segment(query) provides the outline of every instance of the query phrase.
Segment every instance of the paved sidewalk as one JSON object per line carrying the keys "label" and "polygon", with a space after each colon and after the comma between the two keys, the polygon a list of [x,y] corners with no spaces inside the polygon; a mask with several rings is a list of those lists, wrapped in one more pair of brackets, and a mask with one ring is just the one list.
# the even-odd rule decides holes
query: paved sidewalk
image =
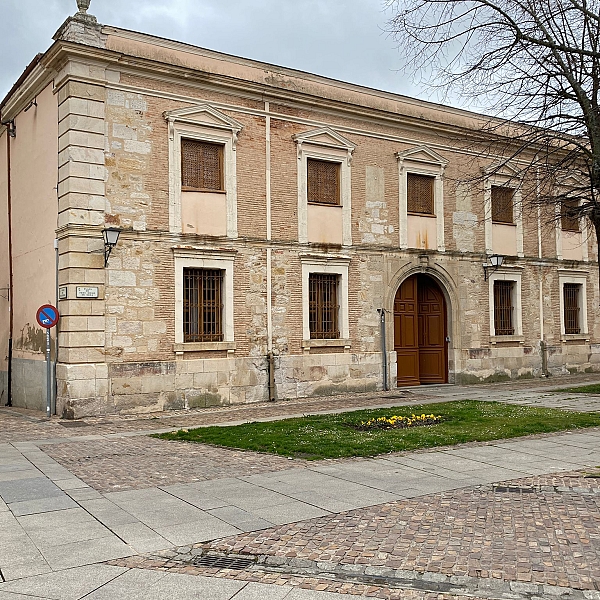
{"label": "paved sidewalk", "polygon": [[[189,447],[143,436],[147,431],[225,416],[225,421],[244,420],[264,407],[269,419],[278,411],[303,413],[302,403],[281,406],[261,406],[149,419],[86,420],[89,426],[66,430],[57,422],[0,410],[0,426],[6,419],[10,425],[0,439],[0,600],[106,598],[241,600],[325,600],[366,596],[422,600],[455,598],[452,593],[425,587],[384,594],[382,586],[334,588],[306,575],[292,580],[278,575],[258,581],[204,575],[193,569],[175,572],[152,570],[142,561],[140,555],[227,538],[232,549],[257,531],[272,531],[301,522],[318,524],[355,514],[357,534],[373,506],[406,508],[436,503],[442,495],[512,480],[590,469],[600,465],[600,429],[594,429],[363,459],[310,462],[226,450]],[[468,387],[440,386],[414,390],[398,399],[371,396],[370,405],[429,402],[466,397],[545,405],[560,403],[568,409],[596,410],[598,398],[549,393],[547,385],[510,385]],[[600,536],[591,529],[590,558],[600,565]],[[334,526],[331,541],[333,550],[350,556],[357,549],[346,549]],[[581,599],[600,600],[600,592],[579,582]],[[358,558],[376,568],[378,557],[358,551]],[[494,598],[474,587],[468,595],[472,598]],[[324,400],[309,403],[313,412],[328,408]],[[263,544],[276,546],[276,538],[267,537]],[[372,517],[377,522],[391,518],[384,515]],[[550,516],[545,528],[555,527]],[[297,589],[304,584],[312,590]]]}

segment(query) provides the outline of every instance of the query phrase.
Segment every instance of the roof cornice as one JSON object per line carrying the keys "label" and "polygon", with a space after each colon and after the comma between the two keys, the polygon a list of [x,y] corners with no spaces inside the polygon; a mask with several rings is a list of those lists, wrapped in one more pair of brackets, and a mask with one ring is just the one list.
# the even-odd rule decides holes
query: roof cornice
{"label": "roof cornice", "polygon": [[55,75],[55,72],[49,69],[43,64],[43,57],[31,70],[19,85],[15,85],[3,101],[0,108],[1,112],[0,119],[3,122],[11,121],[50,83]]}

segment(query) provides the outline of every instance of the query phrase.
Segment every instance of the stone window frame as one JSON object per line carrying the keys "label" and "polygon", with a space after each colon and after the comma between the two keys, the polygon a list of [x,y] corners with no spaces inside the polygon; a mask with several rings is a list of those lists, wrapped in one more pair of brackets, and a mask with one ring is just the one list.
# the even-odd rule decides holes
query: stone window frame
{"label": "stone window frame", "polygon": [[[234,262],[237,252],[230,250],[217,250],[210,248],[173,247],[175,275],[175,297],[174,310],[175,336],[174,351],[178,353],[188,351],[235,350],[234,311]],[[184,287],[183,274],[185,268],[206,269],[214,269],[223,271],[222,295],[223,301],[222,327],[223,331],[223,341],[215,342],[184,342],[184,327],[183,323],[184,305]]]}
{"label": "stone window frame", "polygon": [[183,233],[181,212],[182,196],[181,167],[181,146],[183,138],[219,144],[223,146],[224,191],[226,196],[227,218],[227,238],[238,238],[237,221],[237,171],[236,148],[238,136],[243,127],[241,123],[207,104],[166,112],[163,117],[168,121],[169,137],[169,231],[173,233]]}
{"label": "stone window frame", "polygon": [[[558,269],[559,285],[559,301],[561,341],[578,340],[585,340],[589,339],[587,304],[587,281],[588,273],[584,271],[579,271],[563,269]],[[565,334],[564,303],[564,284],[574,284],[580,286],[579,290],[578,305],[580,309],[579,316],[580,333],[576,334]]]}
{"label": "stone window frame", "polygon": [[[302,347],[306,350],[312,347],[350,347],[349,330],[349,265],[352,258],[342,255],[330,255],[304,254],[300,256],[302,276],[302,314],[303,334]],[[339,338],[331,339],[310,339],[309,293],[309,274],[337,274],[339,278],[338,290],[339,310],[338,320]]]}
{"label": "stone window frame", "polygon": [[[510,267],[502,267],[490,274],[488,278],[489,316],[490,338],[492,343],[501,342],[508,342],[512,341],[522,343],[524,342],[523,331],[522,308],[522,267],[512,266]],[[496,335],[495,329],[494,310],[494,281],[510,281],[514,283],[512,293],[513,319],[514,335]]]}
{"label": "stone window frame", "polygon": [[[498,166],[492,166],[484,170],[484,222],[485,246],[487,254],[493,254],[493,225],[503,225],[516,227],[516,251],[518,257],[524,257],[524,240],[522,206],[522,178],[517,170],[506,164]],[[492,220],[492,186],[504,187],[508,187],[514,190],[513,201],[513,224],[494,223]]]}
{"label": "stone window frame", "polygon": [[325,205],[335,208],[336,206],[342,210],[342,246],[352,246],[351,181],[351,169],[352,155],[356,147],[352,142],[328,127],[325,127],[293,136],[297,146],[298,170],[297,186],[298,190],[298,243],[308,243],[308,209],[307,186],[307,159],[312,159],[338,163],[340,167],[340,200],[339,205]]}
{"label": "stone window frame", "polygon": [[[563,237],[565,233],[570,233],[570,232],[562,229],[562,220],[561,216],[562,210],[562,203],[557,202],[555,207],[556,215],[555,237],[556,249],[556,258],[559,260],[564,260],[563,251]],[[579,234],[581,237],[582,259],[584,263],[589,261],[588,240],[588,227],[586,218],[579,218]]]}
{"label": "stone window frame", "polygon": [[408,173],[434,177],[434,211],[433,215],[425,214],[416,215],[425,218],[436,218],[437,248],[439,252],[445,252],[444,225],[444,190],[443,185],[445,169],[449,161],[431,149],[426,146],[420,146],[394,154],[398,162],[399,186],[399,243],[400,249],[408,249],[408,215],[413,213],[408,213],[407,182]]}

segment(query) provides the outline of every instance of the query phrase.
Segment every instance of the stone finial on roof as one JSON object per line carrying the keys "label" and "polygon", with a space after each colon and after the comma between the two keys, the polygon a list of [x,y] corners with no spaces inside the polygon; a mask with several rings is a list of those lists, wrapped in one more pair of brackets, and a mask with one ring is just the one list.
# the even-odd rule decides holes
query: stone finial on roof
{"label": "stone finial on roof", "polygon": [[83,14],[87,13],[87,11],[90,5],[91,0],[77,0],[77,4],[79,12]]}
{"label": "stone finial on roof", "polygon": [[53,39],[79,43],[85,45],[103,48],[106,46],[106,35],[102,33],[102,27],[97,21],[96,17],[87,13],[92,0],[77,0],[78,11],[73,17],[69,17],[53,37]]}

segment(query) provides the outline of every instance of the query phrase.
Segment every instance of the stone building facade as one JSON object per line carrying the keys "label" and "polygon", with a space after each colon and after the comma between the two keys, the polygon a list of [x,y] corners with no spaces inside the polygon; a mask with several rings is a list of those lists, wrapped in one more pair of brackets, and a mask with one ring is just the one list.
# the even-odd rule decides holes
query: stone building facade
{"label": "stone building facade", "polygon": [[[484,119],[476,114],[99,24],[93,17],[79,12],[60,28],[50,49],[35,59],[1,105],[0,154],[0,392],[6,400],[10,370],[12,404],[40,409],[45,406],[43,336],[34,319],[37,305],[56,302],[62,317],[52,339],[56,366],[56,412],[66,417],[161,410],[375,390],[406,384],[484,381],[597,369],[600,358],[600,331],[597,250],[583,223],[546,226],[540,216],[521,210],[522,199],[537,183],[521,179],[518,169],[473,140]],[[105,266],[102,230],[120,228],[120,237]],[[505,257],[501,267],[481,268],[492,254]]]}

